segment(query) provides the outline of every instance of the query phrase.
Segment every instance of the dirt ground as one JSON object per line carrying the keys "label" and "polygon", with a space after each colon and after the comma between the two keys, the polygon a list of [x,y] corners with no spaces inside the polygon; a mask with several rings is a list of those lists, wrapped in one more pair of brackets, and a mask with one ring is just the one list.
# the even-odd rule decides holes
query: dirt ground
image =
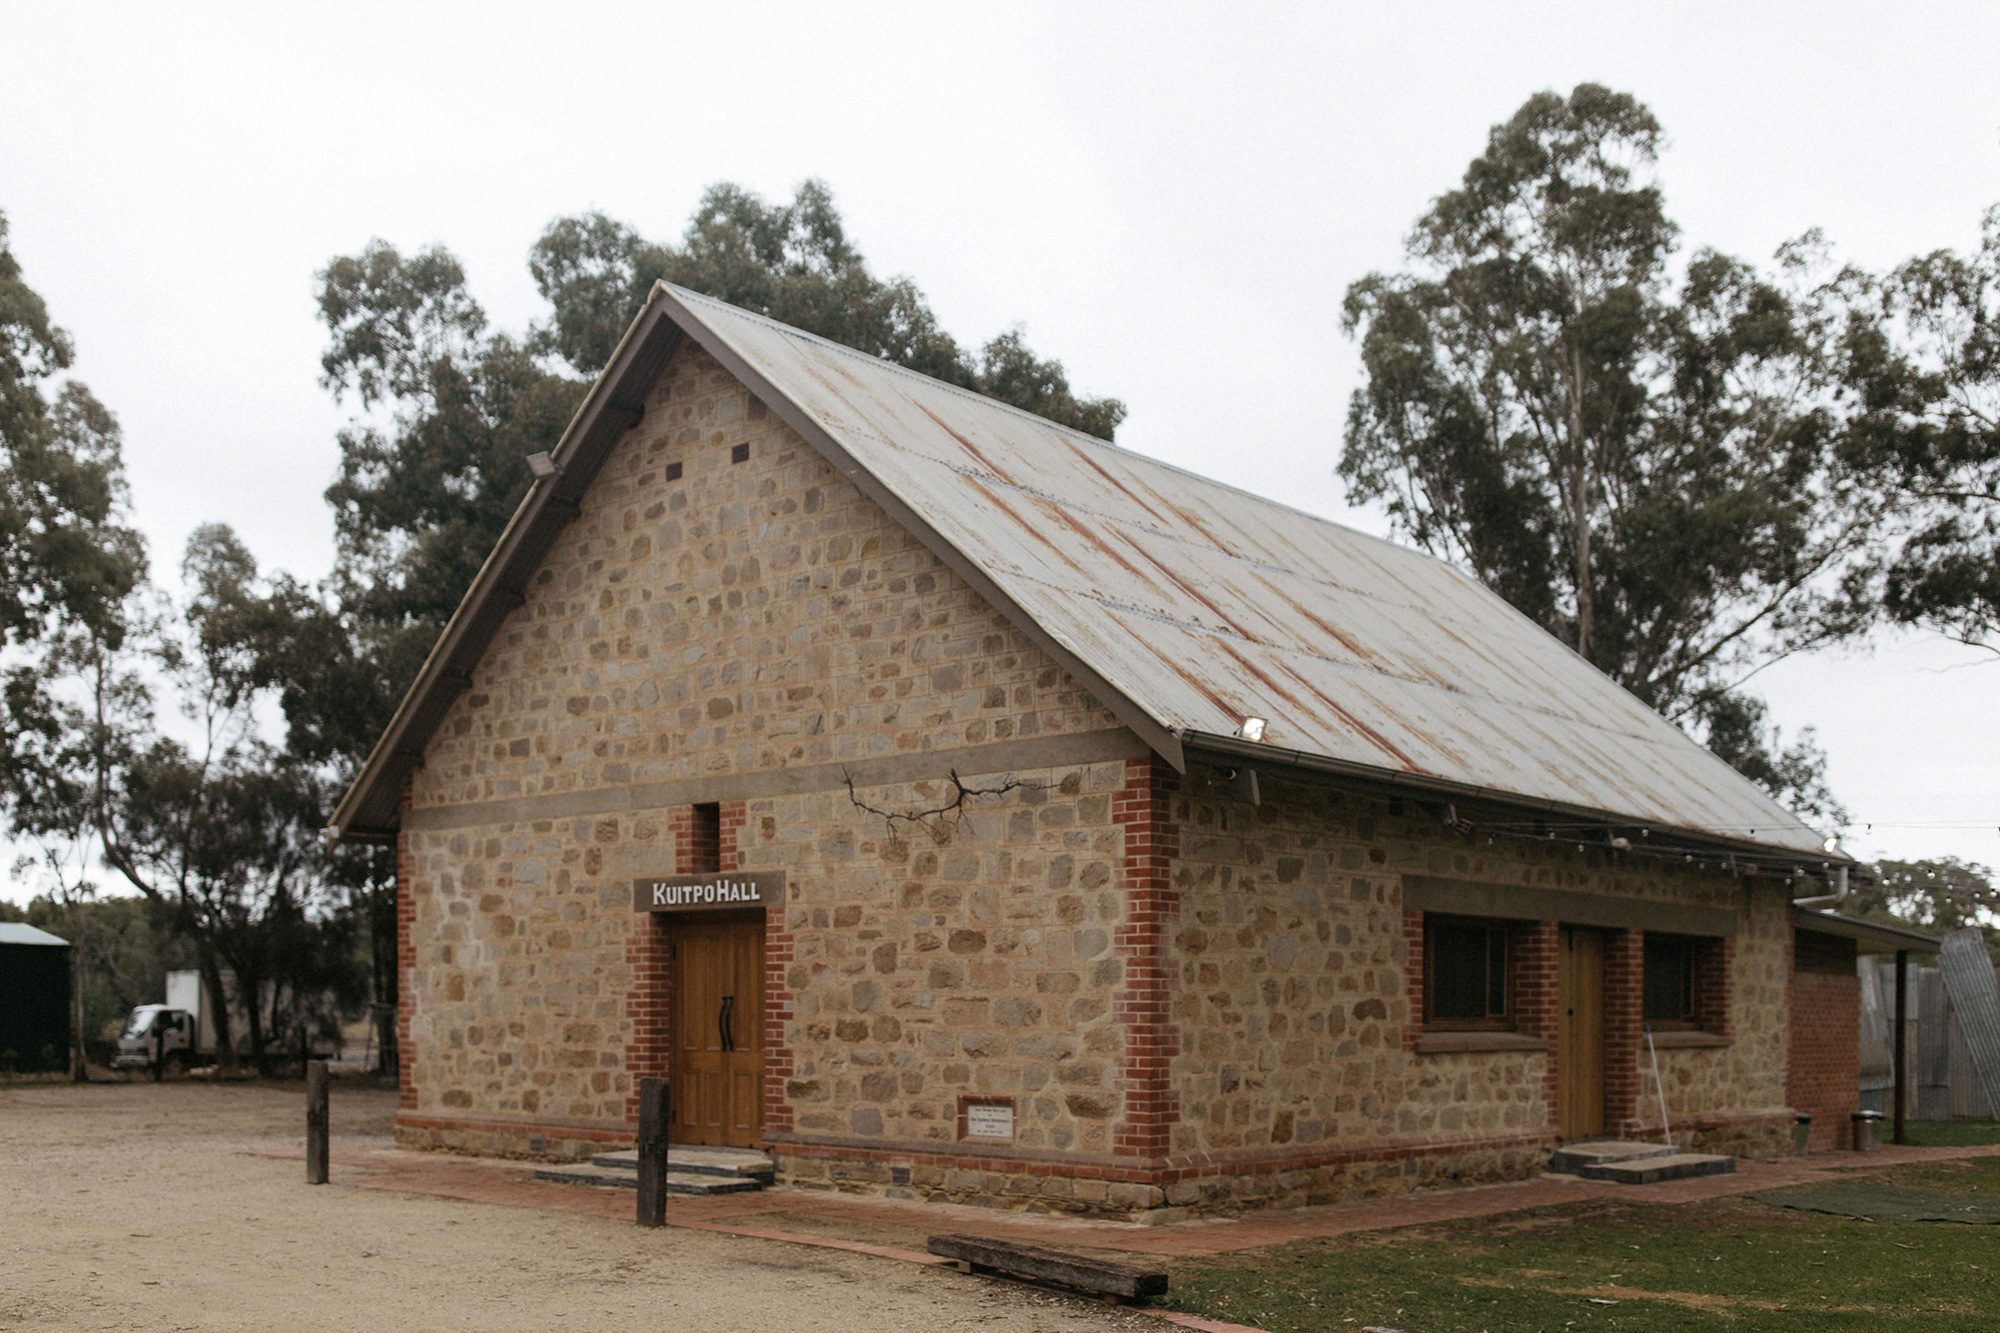
{"label": "dirt ground", "polygon": [[[300,1162],[253,1154],[300,1147],[303,1133],[303,1085],[172,1082],[0,1087],[0,1330],[451,1330],[694,1330],[698,1332],[974,1329],[1003,1333],[1079,1333],[1168,1327],[1153,1319],[1053,1293],[884,1259],[675,1228],[645,1232],[623,1221],[341,1186],[307,1187]],[[338,1084],[333,1099],[334,1147],[387,1142],[395,1095],[386,1089]]]}

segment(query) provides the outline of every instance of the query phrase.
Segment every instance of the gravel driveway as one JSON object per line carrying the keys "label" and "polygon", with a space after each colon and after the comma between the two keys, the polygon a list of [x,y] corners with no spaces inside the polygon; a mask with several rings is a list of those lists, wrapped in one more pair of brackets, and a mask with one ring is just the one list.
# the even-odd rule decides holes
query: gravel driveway
{"label": "gravel driveway", "polygon": [[[249,1154],[301,1144],[303,1086],[185,1082],[0,1087],[0,1330],[535,1330],[697,1333],[982,1329],[1000,1333],[1055,1333],[1167,1327],[1157,1321],[1054,1294],[881,1259],[674,1228],[651,1232],[606,1219],[330,1185],[307,1187],[300,1163]],[[342,1085],[334,1100],[334,1144],[388,1134],[394,1093]]]}

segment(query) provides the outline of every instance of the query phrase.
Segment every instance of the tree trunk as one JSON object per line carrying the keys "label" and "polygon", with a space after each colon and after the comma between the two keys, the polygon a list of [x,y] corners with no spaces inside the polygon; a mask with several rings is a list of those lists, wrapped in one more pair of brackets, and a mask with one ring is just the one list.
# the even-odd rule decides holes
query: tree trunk
{"label": "tree trunk", "polygon": [[220,968],[211,949],[204,944],[198,947],[198,964],[213,1017],[217,1062],[224,1073],[233,1073],[238,1067],[234,1049],[228,1001]]}
{"label": "tree trunk", "polygon": [[1590,661],[1594,624],[1594,598],[1589,507],[1590,474],[1588,445],[1583,420],[1583,368],[1580,350],[1572,346],[1570,350],[1570,443],[1573,456],[1569,503],[1576,588],[1576,647],[1579,654]]}
{"label": "tree trunk", "polygon": [[70,955],[71,970],[72,1080],[78,1082],[90,1082],[87,1066],[87,1044],[84,1026],[85,946],[82,925],[78,914],[72,916],[72,939]]}
{"label": "tree trunk", "polygon": [[266,1040],[260,1003],[262,987],[261,981],[254,978],[247,979],[239,972],[237,979],[239,994],[245,996],[244,1004],[250,1057],[259,1075],[269,1077],[266,1057]]}

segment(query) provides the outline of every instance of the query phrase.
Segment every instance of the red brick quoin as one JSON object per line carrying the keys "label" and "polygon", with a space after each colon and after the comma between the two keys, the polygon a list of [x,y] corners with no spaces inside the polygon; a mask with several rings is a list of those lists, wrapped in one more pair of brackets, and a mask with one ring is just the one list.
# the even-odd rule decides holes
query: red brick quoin
{"label": "red brick quoin", "polygon": [[1172,1088],[1172,1061],[1179,1052],[1179,1035],[1171,1019],[1169,990],[1176,976],[1169,954],[1170,929],[1179,909],[1179,896],[1171,887],[1171,868],[1180,851],[1178,826],[1172,806],[1176,774],[1155,757],[1127,760],[1124,785],[1114,798],[1113,818],[1124,834],[1120,874],[1125,893],[1125,916],[1114,935],[1114,951],[1123,964],[1123,982],[1113,1001],[1113,1019],[1123,1030],[1123,1047],[1115,1082],[1123,1100],[1123,1115],[1113,1131],[1112,1148],[1115,1155],[1162,1158],[1171,1150],[1171,1126],[1179,1120],[1179,1100]]}
{"label": "red brick quoin", "polygon": [[[397,1045],[399,1109],[412,1111],[418,1108],[418,1097],[414,1077],[414,1050],[411,1033],[417,963],[413,932],[416,914],[414,898],[415,862],[410,833],[399,830],[396,840],[396,942],[398,983],[397,998]],[[399,808],[406,812],[412,808],[414,773],[404,779]]]}
{"label": "red brick quoin", "polygon": [[1605,1125],[1608,1131],[1637,1130],[1644,1118],[1639,1111],[1643,1082],[1639,1064],[1643,1033],[1644,931],[1631,929],[1605,931],[1604,1078]]}

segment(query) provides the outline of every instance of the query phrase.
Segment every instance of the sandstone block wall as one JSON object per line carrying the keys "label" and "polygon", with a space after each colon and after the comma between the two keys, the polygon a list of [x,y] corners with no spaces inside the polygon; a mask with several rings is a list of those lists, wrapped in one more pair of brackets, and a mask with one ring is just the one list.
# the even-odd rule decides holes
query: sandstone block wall
{"label": "sandstone block wall", "polygon": [[[588,1150],[589,1133],[623,1131],[635,1079],[664,1061],[663,1014],[629,1002],[646,968],[663,969],[668,937],[632,921],[625,894],[631,878],[686,869],[686,802],[734,794],[733,866],[783,866],[794,897],[766,934],[782,943],[784,1102],[795,1133],[938,1145],[955,1137],[958,1093],[1018,1094],[1021,1147],[1104,1153],[1121,1106],[1111,1011],[1123,967],[1113,938],[1122,923],[1112,802],[1136,744],[1110,714],[701,352],[689,346],[668,364],[643,420],[613,452],[575,520],[454,706],[411,784],[404,836],[407,1131],[467,1140],[471,1122]],[[1095,734],[1102,763],[1023,763]],[[1014,784],[919,821],[902,816],[952,803],[954,766],[972,789]]]}
{"label": "sandstone block wall", "polygon": [[[1748,909],[1725,961],[1729,1046],[1660,1052],[1670,1111],[1698,1134],[1747,1136],[1783,1109],[1785,949],[1782,894],[1659,862],[1510,839],[1486,844],[1451,833],[1420,808],[1350,791],[1270,782],[1252,807],[1211,769],[1173,776],[1095,699],[698,350],[679,351],[442,726],[409,787],[401,846],[405,1140],[480,1150],[575,1156],[628,1137],[636,1078],[665,1070],[670,925],[633,917],[631,880],[691,869],[690,805],[722,804],[724,868],[785,870],[789,899],[767,916],[767,1133],[789,1179],[835,1188],[1136,1217],[1337,1200],[1442,1181],[1514,1178],[1536,1169],[1551,1143],[1552,1056],[1542,1051],[1423,1053],[1413,1049],[1421,1004],[1401,877],[1416,874]],[[966,1096],[1011,1098],[1017,1134],[1005,1147],[961,1141]],[[1532,1024],[1552,1023],[1552,974],[1520,975]],[[1552,959],[1552,926],[1524,923],[1522,960]]]}

